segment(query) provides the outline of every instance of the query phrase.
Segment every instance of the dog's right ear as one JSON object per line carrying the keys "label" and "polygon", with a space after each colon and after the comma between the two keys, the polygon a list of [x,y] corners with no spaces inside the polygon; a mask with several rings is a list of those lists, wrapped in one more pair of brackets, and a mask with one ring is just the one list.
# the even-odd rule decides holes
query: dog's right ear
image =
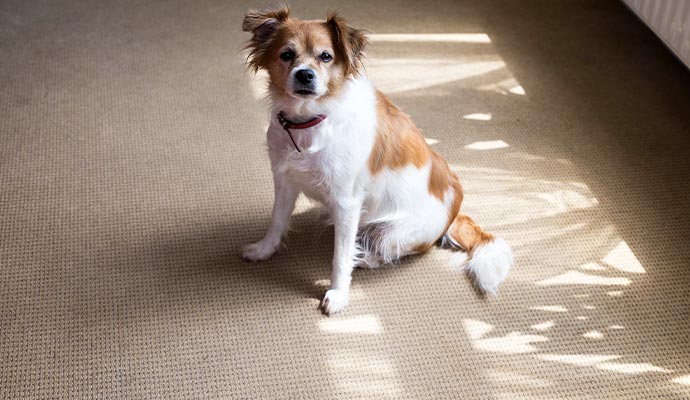
{"label": "dog's right ear", "polygon": [[277,27],[289,17],[290,11],[288,7],[285,6],[277,10],[263,11],[251,10],[247,12],[244,18],[242,27],[244,32],[252,32],[253,34],[252,42],[261,43],[267,41],[275,31]]}
{"label": "dog's right ear", "polygon": [[269,47],[269,41],[279,26],[289,18],[290,10],[286,5],[281,8],[276,10],[266,11],[261,11],[251,10],[246,13],[242,26],[244,32],[252,32],[253,36],[251,40],[246,44],[245,48],[250,50],[247,59],[248,66],[256,71],[266,65],[265,59],[268,55]]}

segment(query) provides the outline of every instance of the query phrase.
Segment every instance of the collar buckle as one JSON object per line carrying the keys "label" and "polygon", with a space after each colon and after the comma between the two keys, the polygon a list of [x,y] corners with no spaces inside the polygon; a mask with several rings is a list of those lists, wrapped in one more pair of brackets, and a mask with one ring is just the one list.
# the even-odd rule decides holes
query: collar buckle
{"label": "collar buckle", "polygon": [[326,115],[320,114],[308,121],[303,123],[297,124],[287,119],[281,110],[277,115],[277,119],[282,128],[286,131],[292,142],[295,148],[299,152],[301,152],[300,148],[298,147],[290,129],[307,129],[313,127],[321,122],[326,119]]}
{"label": "collar buckle", "polygon": [[290,127],[292,125],[291,122],[286,119],[282,111],[278,113],[277,118],[279,123],[282,127],[284,129],[287,131]]}

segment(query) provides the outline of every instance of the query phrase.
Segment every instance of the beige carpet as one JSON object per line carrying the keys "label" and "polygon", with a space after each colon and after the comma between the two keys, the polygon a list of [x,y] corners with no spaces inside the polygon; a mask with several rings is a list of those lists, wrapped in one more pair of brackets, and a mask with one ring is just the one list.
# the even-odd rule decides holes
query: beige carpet
{"label": "beige carpet", "polygon": [[260,238],[269,221],[272,189],[263,131],[267,122],[258,80],[244,70],[240,24],[248,4],[224,0],[176,1],[2,1],[0,9],[0,399],[399,399],[677,399],[690,397],[690,74],[639,21],[617,1],[416,1],[293,1],[296,14],[315,19],[336,6],[352,21],[379,34],[413,34],[409,37],[376,36],[366,65],[370,77],[409,113],[461,176],[467,192],[464,208],[484,227],[509,239],[518,260],[497,299],[479,299],[462,273],[447,266],[449,253],[439,250],[388,269],[355,272],[350,308],[344,313],[327,319],[316,308],[326,288],[332,250],[332,230],[318,227],[319,215],[307,201],[300,201],[288,249],[264,264],[246,264],[238,256],[240,245]]}

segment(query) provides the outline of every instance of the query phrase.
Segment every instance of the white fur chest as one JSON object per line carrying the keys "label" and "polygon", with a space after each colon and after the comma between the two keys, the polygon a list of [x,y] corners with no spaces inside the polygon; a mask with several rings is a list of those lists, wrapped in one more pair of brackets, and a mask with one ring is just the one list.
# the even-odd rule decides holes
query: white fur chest
{"label": "white fur chest", "polygon": [[[302,151],[298,152],[288,138],[287,149],[282,152],[278,167],[288,180],[299,187],[302,192],[317,200],[323,201],[333,193],[332,182],[337,179],[335,175],[338,170],[344,171],[340,158],[350,149],[342,148],[336,150],[336,142],[333,138],[333,130],[328,121],[324,121],[318,126],[301,130],[292,130],[292,135],[297,145]],[[276,133],[287,136],[287,132],[280,128]]]}
{"label": "white fur chest", "polygon": [[295,101],[283,102],[274,102],[274,115],[281,111],[289,118],[308,119],[317,114],[323,114],[327,116],[325,120],[311,128],[290,130],[301,153],[296,150],[287,133],[278,123],[274,117],[268,131],[268,145],[274,169],[300,188],[306,195],[320,201],[326,201],[330,198],[344,194],[353,194],[364,189],[369,178],[367,163],[375,138],[376,131],[375,98],[374,90],[365,78],[360,78],[350,83],[339,97],[322,104],[308,104]]}

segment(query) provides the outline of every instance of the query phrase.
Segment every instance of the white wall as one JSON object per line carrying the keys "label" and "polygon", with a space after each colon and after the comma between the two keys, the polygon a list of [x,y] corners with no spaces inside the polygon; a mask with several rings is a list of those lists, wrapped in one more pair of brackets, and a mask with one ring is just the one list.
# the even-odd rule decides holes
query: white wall
{"label": "white wall", "polygon": [[639,17],[649,25],[652,30],[672,49],[681,60],[690,68],[690,0],[623,0]]}

